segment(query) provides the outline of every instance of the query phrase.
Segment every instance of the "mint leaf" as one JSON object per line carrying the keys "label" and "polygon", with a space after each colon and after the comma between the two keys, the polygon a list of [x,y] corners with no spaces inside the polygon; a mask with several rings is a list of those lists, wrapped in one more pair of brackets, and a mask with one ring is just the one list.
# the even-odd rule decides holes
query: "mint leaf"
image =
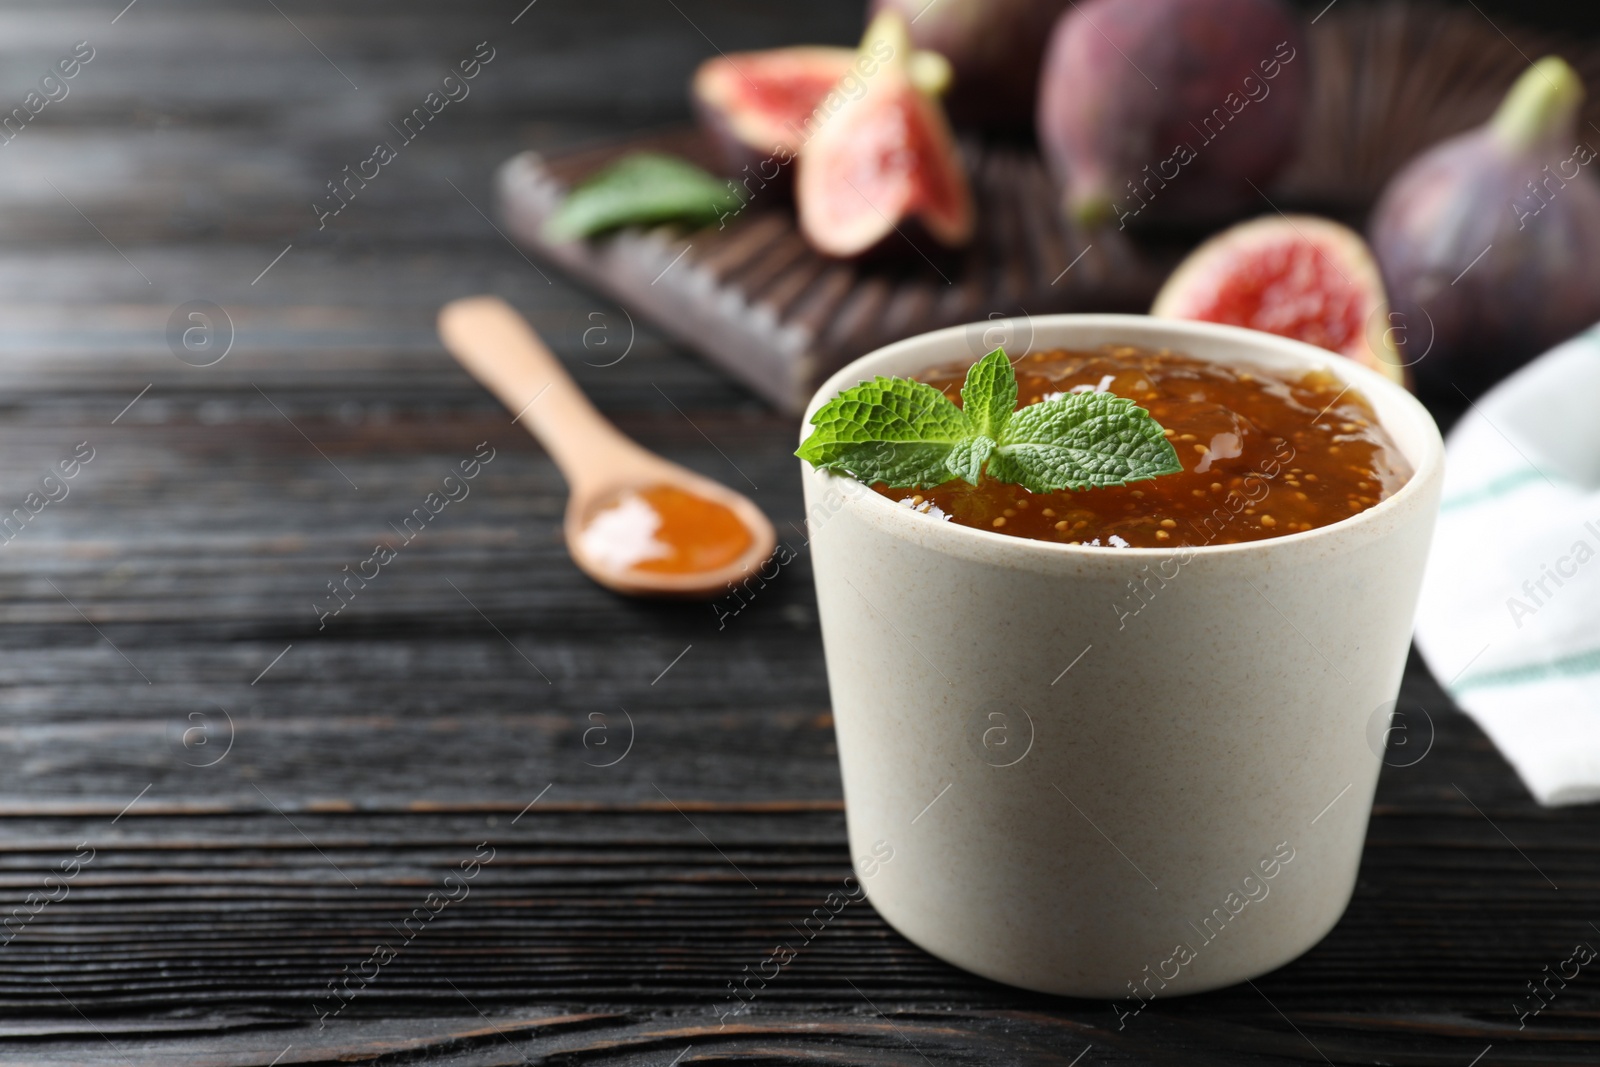
{"label": "mint leaf", "polygon": [[936,388],[909,379],[880,377],[844,390],[812,415],[814,429],[795,454],[819,469],[840,471],[867,483],[883,482],[892,488],[930,487],[957,479],[976,486],[984,475],[1038,492],[1113,486],[1179,472],[1183,469],[1161,426],[1137,403],[1106,392],[1075,393],[1015,410],[1018,393],[1015,371],[1003,350],[996,349],[969,369],[963,388],[961,409]]}
{"label": "mint leaf", "polygon": [[975,432],[997,439],[1001,431],[1016,409],[1018,393],[1015,373],[1005,352],[998,348],[969,368],[961,394],[963,402],[962,407]]}
{"label": "mint leaf", "polygon": [[946,458],[944,463],[947,474],[946,480],[953,477],[974,485],[978,484],[979,478],[985,463],[990,457],[997,443],[985,434],[970,438],[955,446]]}
{"label": "mint leaf", "polygon": [[944,463],[954,446],[971,438],[966,416],[943,393],[926,384],[899,378],[879,377],[846,390],[818,410],[810,420],[815,428],[795,454],[819,469],[842,471],[864,482],[884,482],[897,487],[937,485],[952,478]]}
{"label": "mint leaf", "polygon": [[987,471],[992,478],[1021,485],[1036,492],[1121,485],[1183,471],[1175,450],[1154,418],[1134,401],[1104,392],[1083,392],[1029,405],[1016,412],[1004,429]]}
{"label": "mint leaf", "polygon": [[675,156],[640,151],[623,157],[574,187],[545,225],[545,235],[552,240],[570,240],[587,237],[622,226],[677,221],[707,224],[740,207],[742,203],[726,182]]}

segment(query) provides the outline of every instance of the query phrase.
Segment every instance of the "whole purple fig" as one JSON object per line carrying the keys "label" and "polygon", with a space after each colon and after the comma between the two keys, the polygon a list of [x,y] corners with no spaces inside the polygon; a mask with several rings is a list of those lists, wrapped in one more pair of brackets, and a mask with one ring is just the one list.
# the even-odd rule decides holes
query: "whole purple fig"
{"label": "whole purple fig", "polygon": [[1307,58],[1298,17],[1280,0],[1091,0],[1076,5],[1058,21],[1049,44],[1040,81],[1037,117],[1039,142],[1063,191],[1066,213],[1082,225],[1116,219],[1120,227],[1153,221],[1192,224],[1213,223],[1263,205],[1260,192],[1294,153],[1308,94]]}
{"label": "whole purple fig", "polygon": [[1588,142],[1578,140],[1577,117],[1584,90],[1578,75],[1561,58],[1545,57],[1518,79],[1488,124],[1435,145],[1401,170],[1387,185],[1369,227],[1392,305],[1391,321],[1405,330],[1407,353],[1415,345],[1415,375],[1423,385],[1477,393],[1549,347],[1600,320],[1600,183],[1582,169],[1598,156]]}
{"label": "whole purple fig", "polygon": [[954,123],[991,129],[1027,130],[1032,127],[1041,60],[1051,25],[1068,5],[1066,0],[872,0],[868,18],[886,9],[899,10],[908,21],[914,47],[944,55],[953,67],[953,84],[944,104]]}

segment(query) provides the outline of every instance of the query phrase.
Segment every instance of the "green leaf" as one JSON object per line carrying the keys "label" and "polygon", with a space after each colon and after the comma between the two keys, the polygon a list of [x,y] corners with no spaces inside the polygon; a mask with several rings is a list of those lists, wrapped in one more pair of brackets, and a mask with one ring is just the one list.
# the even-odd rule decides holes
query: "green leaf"
{"label": "green leaf", "polygon": [[1015,372],[1005,352],[998,348],[972,366],[968,371],[962,391],[963,408],[975,432],[997,439],[1001,431],[1016,409],[1018,393]]}
{"label": "green leaf", "polygon": [[989,459],[997,443],[987,435],[980,435],[968,439],[952,448],[944,463],[948,478],[953,477],[974,485],[978,484],[979,478],[985,463]]}
{"label": "green leaf", "polygon": [[627,155],[574,187],[545,225],[545,235],[554,240],[570,240],[588,237],[620,226],[678,221],[707,224],[741,208],[741,201],[726,182],[677,157],[658,153],[641,152]]}
{"label": "green leaf", "polygon": [[892,488],[927,488],[957,479],[976,486],[984,476],[1039,492],[1121,485],[1183,470],[1161,426],[1133,401],[1104,392],[1077,393],[1014,410],[1018,394],[1014,368],[999,348],[970,368],[962,392],[962,409],[932,386],[906,379],[881,377],[844,390],[812,415],[813,430],[795,454],[819,469],[843,472],[865,483],[885,483]]}
{"label": "green leaf", "polygon": [[1084,392],[1030,405],[1015,413],[1005,428],[987,468],[990,477],[1021,485],[1035,492],[1113,486],[1183,471],[1173,446],[1153,417],[1131,400],[1104,392]]}
{"label": "green leaf", "polygon": [[971,437],[965,414],[941,392],[928,385],[904,379],[880,377],[844,391],[812,415],[813,430],[796,454],[820,469],[839,470],[865,482],[885,482],[895,487],[932,486],[951,480],[945,462],[953,447]]}

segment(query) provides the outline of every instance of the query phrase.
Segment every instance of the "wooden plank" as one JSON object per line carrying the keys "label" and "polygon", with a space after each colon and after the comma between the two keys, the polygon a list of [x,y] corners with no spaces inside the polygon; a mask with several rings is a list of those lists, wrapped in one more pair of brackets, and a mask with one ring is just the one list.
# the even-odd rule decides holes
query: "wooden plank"
{"label": "wooden plank", "polygon": [[[0,951],[0,1065],[312,1063],[565,1064],[1108,1064],[1473,1063],[1592,1063],[1597,995],[1577,980],[1521,1032],[1510,1005],[1600,914],[1596,809],[1538,810],[1488,743],[1413,662],[1403,700],[1433,716],[1433,748],[1417,766],[1385,769],[1357,893],[1347,920],[1305,958],[1249,987],[1153,1005],[1122,1029],[1109,1004],[1035,996],[982,981],[921,954],[863,905],[852,905],[739,1016],[723,1019],[729,984],[767,956],[847,873],[849,858],[806,555],[722,626],[708,605],[633,604],[599,591],[569,567],[555,535],[565,493],[549,460],[437,346],[431,318],[447,297],[497,291],[529,313],[600,406],[643,443],[750,492],[801,543],[793,424],[611,303],[526,260],[488,222],[492,165],[528,145],[548,154],[684,119],[683,78],[715,50],[853,37],[862,14],[856,0],[758,8],[725,0],[617,0],[605,10],[515,2],[222,5],[180,0],[116,10],[25,0],[0,5],[0,88],[15,100],[71,42],[88,37],[101,51],[66,99],[3,151],[10,181],[0,197],[0,512],[78,441],[92,441],[97,459],[0,554],[0,913],[7,917],[87,842],[95,859]],[[837,347],[876,328],[915,329],[946,305],[900,277],[866,281],[791,263],[763,289],[779,313]],[[318,190],[474,43],[489,38],[501,53],[472,91],[323,232],[308,208]],[[311,598],[486,437],[500,450],[464,500],[322,632]],[[482,842],[497,850],[465,900],[453,905],[323,1029],[314,1005]],[[225,361],[203,370],[174,359],[165,332],[175,306],[195,298],[227,307],[238,341]],[[1057,274],[1086,246],[1035,209],[1018,221],[1033,271]],[[685,257],[723,284],[773,238],[711,240]],[[587,730],[620,707],[634,716],[635,745],[615,766]],[[1408,48],[1460,49],[1406,17],[1367,31]],[[1137,248],[1098,241],[1071,272],[1112,278]],[[1503,40],[1462,68],[1503,70]],[[1014,158],[997,153],[988,182],[1016,181]],[[1443,106],[1422,78],[1417,107]]]}
{"label": "wooden plank", "polygon": [[[1051,1032],[1101,1049],[1102,1063],[1178,1051],[1304,1059],[1306,1037],[1338,1063],[1379,1054],[1390,1062],[1440,1064],[1516,1035],[1507,978],[1561,955],[1600,901],[1600,854],[1591,811],[1574,818],[1480,796],[1482,811],[1442,797],[1429,814],[1377,812],[1352,910],[1330,937],[1294,964],[1247,987],[1152,1005],[1123,1028],[1109,1005],[1024,994],[958,972],[913,949],[863,905],[842,912],[727,1028],[727,984],[769,953],[849,870],[837,813],[695,811],[692,824],[677,811],[558,811],[536,806],[527,815],[310,811],[181,819],[137,806],[114,825],[105,817],[27,819],[28,848],[0,852],[0,888],[16,894],[87,840],[96,851],[61,902],[47,906],[5,948],[0,1007],[72,1029],[80,1024],[59,1000],[103,1016],[202,1010],[224,1019],[240,1005],[287,1028],[284,1043],[313,1028],[318,991],[370,953],[464,858],[493,849],[463,899],[404,943],[403,951],[352,999],[349,1018],[448,1013],[465,1001],[494,1014],[580,995],[586,1003],[629,1004],[633,1024],[595,1034],[588,1054],[627,1049],[632,1025],[670,1018],[703,1054],[735,1055],[752,1034],[800,1057],[808,1040],[843,1018],[872,1023],[884,1011],[916,1041],[958,1062],[978,1048],[1005,1049],[991,1027],[1008,1017],[1030,1043]],[[1538,1018],[1537,1063],[1581,1063],[1595,1037],[1590,995],[1576,985]],[[68,944],[76,965],[52,978],[59,993],[33,979]],[[1530,860],[1562,883],[1559,893],[1545,886]],[[835,1033],[852,1047],[868,1037]],[[799,1011],[807,1025],[786,1030]]]}

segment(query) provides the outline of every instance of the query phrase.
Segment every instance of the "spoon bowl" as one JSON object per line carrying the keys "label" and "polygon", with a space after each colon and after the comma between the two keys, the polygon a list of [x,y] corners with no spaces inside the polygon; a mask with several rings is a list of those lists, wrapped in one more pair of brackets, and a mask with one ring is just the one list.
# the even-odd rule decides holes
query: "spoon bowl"
{"label": "spoon bowl", "polygon": [[[457,360],[511,410],[519,422],[545,446],[568,482],[570,494],[562,528],[573,562],[597,583],[624,595],[693,598],[711,598],[755,571],[773,553],[777,540],[771,523],[760,509],[744,495],[647,450],[620,433],[594,407],[522,316],[498,297],[482,296],[458,299],[442,308],[437,322],[441,339]],[[731,561],[703,570],[668,572],[618,565],[589,551],[583,534],[598,514],[628,494],[663,488],[675,489],[730,510],[749,534],[749,543]]]}
{"label": "spoon bowl", "polygon": [[[697,473],[663,459],[653,474],[641,468],[627,471],[626,475],[581,496],[575,490],[569,497],[562,528],[569,553],[576,565],[598,583],[625,595],[691,598],[710,598],[724,593],[728,587],[753,573],[775,551],[775,531],[764,513],[745,496]],[[721,505],[733,512],[750,534],[750,544],[737,558],[719,567],[690,573],[666,573],[614,567],[588,551],[582,534],[596,514],[626,494],[664,486],[676,488]]]}

